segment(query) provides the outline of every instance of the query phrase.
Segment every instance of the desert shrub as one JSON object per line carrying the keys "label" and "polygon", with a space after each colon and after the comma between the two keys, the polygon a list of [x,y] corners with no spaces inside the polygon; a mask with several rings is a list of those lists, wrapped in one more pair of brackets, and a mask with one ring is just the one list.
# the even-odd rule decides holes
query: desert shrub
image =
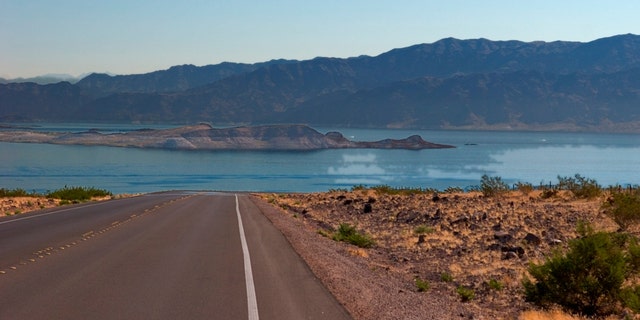
{"label": "desert shrub", "polygon": [[420,225],[414,228],[414,233],[417,234],[427,234],[435,232],[435,230],[431,227],[424,225]]}
{"label": "desert shrub", "polygon": [[602,188],[598,184],[596,180],[583,177],[576,173],[574,177],[564,177],[558,176],[558,187],[562,190],[568,190],[572,192],[575,197],[579,198],[590,199],[598,197],[602,194]]}
{"label": "desert shrub", "polygon": [[475,293],[473,289],[463,286],[458,286],[456,290],[457,293],[460,297],[462,302],[467,302],[473,300],[475,297]]}
{"label": "desert shrub", "polygon": [[547,199],[555,197],[558,194],[559,190],[557,187],[553,187],[541,186],[540,189],[542,191],[540,195],[541,198],[543,199]]}
{"label": "desert shrub", "polygon": [[428,188],[424,189],[419,187],[392,187],[388,185],[379,185],[371,188],[373,190],[375,190],[378,194],[397,195],[410,195],[431,193],[438,191],[433,189]]}
{"label": "desert shrub", "polygon": [[525,195],[529,195],[534,189],[533,185],[531,183],[527,183],[517,182],[515,186],[515,188],[523,194]]}
{"label": "desert shrub", "polygon": [[444,191],[446,193],[462,193],[464,190],[462,188],[458,187],[454,187],[450,186],[451,187],[447,187]]}
{"label": "desert shrub", "polygon": [[425,292],[429,290],[430,286],[429,282],[425,280],[419,279],[421,278],[417,278],[415,279],[415,283],[418,292]]}
{"label": "desert shrub", "polygon": [[557,251],[542,264],[531,264],[528,269],[535,282],[525,276],[523,280],[526,300],[545,307],[557,304],[571,311],[587,315],[604,315],[612,313],[617,303],[633,303],[633,290],[623,289],[623,284],[628,277],[636,273],[640,264],[640,248],[633,237],[620,233],[595,232],[587,224],[579,224],[578,231],[580,237],[570,242],[568,251],[564,253]]}
{"label": "desert shrub", "polygon": [[487,283],[488,287],[496,291],[499,291],[503,289],[503,284],[499,281],[495,279],[490,279]]}
{"label": "desert shrub", "polygon": [[64,188],[49,192],[46,196],[50,198],[54,198],[64,200],[73,201],[75,200],[80,201],[89,200],[94,197],[112,196],[111,192],[101,189],[97,189],[93,187],[69,187],[65,186]]}
{"label": "desert shrub", "polygon": [[34,196],[38,195],[34,192],[30,193],[25,190],[20,188],[12,189],[0,188],[0,197],[23,197]]}
{"label": "desert shrub", "polygon": [[605,211],[622,229],[626,229],[631,224],[640,220],[640,192],[636,191],[626,192],[628,191],[613,191],[607,202],[604,203],[602,207]]}
{"label": "desert shrub", "polygon": [[444,272],[442,274],[441,272],[441,277],[440,277],[443,282],[451,282],[453,281],[453,277],[450,273]]}
{"label": "desert shrub", "polygon": [[354,226],[346,223],[340,224],[338,229],[333,236],[333,240],[338,241],[346,242],[363,248],[367,248],[372,247],[375,243],[369,236],[359,233]]}
{"label": "desert shrub", "polygon": [[481,178],[481,182],[480,189],[485,197],[489,197],[496,196],[504,193],[509,190],[509,186],[503,181],[501,177],[491,177],[485,174]]}
{"label": "desert shrub", "polygon": [[318,229],[317,232],[320,235],[327,238],[331,238],[331,235],[326,231],[322,229]]}

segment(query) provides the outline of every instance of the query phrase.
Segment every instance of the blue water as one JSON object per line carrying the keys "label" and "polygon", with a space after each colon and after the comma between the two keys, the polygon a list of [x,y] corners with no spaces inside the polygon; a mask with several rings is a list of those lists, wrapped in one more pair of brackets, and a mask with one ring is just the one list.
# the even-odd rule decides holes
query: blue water
{"label": "blue water", "polygon": [[[20,188],[42,192],[66,186],[91,186],[107,189],[115,193],[130,193],[180,189],[203,190],[296,192],[309,192],[351,187],[360,184],[444,189],[451,186],[464,187],[478,185],[481,175],[499,176],[509,183],[529,182],[534,184],[556,182],[558,176],[572,176],[577,173],[596,180],[602,185],[625,184],[640,184],[640,135],[610,134],[454,131],[333,129],[321,128],[321,132],[335,130],[354,140],[377,140],[387,138],[403,138],[417,133],[427,141],[455,145],[456,149],[439,149],[418,151],[358,149],[304,152],[212,151],[183,151],[35,144],[0,143],[0,188]],[[81,131],[93,128],[106,132],[130,130],[149,126],[65,124],[43,126],[41,130]]]}

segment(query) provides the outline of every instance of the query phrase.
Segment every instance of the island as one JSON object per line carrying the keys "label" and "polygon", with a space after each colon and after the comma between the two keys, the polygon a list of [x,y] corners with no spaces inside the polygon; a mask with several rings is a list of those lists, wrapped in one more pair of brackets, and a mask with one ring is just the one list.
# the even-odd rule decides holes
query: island
{"label": "island", "polygon": [[287,150],[296,151],[330,149],[362,148],[377,149],[403,149],[412,150],[454,148],[454,146],[433,143],[423,140],[421,136],[415,135],[402,139],[387,139],[369,142],[348,140],[340,132],[330,132],[323,134],[308,126],[299,124],[246,126],[224,128],[215,128],[208,124],[199,124],[167,129],[143,129],[119,133],[102,133],[97,130],[90,130],[82,132],[46,132],[31,130],[0,130],[0,142],[59,144],[168,149],[185,150]]}

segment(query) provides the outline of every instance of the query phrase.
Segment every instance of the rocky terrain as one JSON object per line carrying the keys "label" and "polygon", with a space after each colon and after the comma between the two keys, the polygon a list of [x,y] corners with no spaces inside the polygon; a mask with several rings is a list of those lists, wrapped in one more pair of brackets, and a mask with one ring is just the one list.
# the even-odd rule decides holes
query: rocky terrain
{"label": "rocky terrain", "polygon": [[19,214],[37,210],[49,208],[58,206],[61,200],[57,199],[48,198],[42,197],[11,197],[9,198],[0,198],[0,216]]}
{"label": "rocky terrain", "polygon": [[[566,248],[567,241],[576,237],[576,225],[580,220],[590,222],[596,230],[614,231],[619,227],[600,210],[603,198],[592,200],[577,200],[566,194],[543,200],[536,191],[526,194],[516,191],[504,196],[488,198],[477,192],[442,194],[396,194],[364,190],[360,190],[305,194],[261,194],[256,201],[271,220],[280,228],[318,276],[357,319],[574,319],[560,312],[542,312],[524,301],[521,281],[530,262],[542,262],[554,248]],[[349,223],[376,242],[371,248],[363,248],[330,239],[342,223]],[[462,294],[457,292],[458,288],[471,289],[473,298],[465,302]],[[423,292],[419,292],[416,279],[427,282],[430,287]]]}
{"label": "rocky terrain", "polygon": [[415,135],[404,139],[388,139],[371,142],[350,141],[338,132],[330,132],[324,135],[306,125],[276,125],[245,127],[239,127],[216,129],[207,124],[202,124],[168,129],[145,129],[122,133],[114,133],[104,134],[94,130],[74,133],[66,132],[46,132],[23,130],[12,130],[0,131],[0,141],[9,142],[64,144],[79,145],[96,145],[122,147],[153,148],[193,150],[311,150],[345,148],[406,149],[412,150],[442,148],[453,148],[453,146],[432,143],[425,141],[419,136]]}
{"label": "rocky terrain", "polygon": [[[24,197],[0,197],[0,217],[27,213],[27,212],[56,207],[68,203],[77,203],[77,201],[65,201],[60,199],[48,198],[44,196],[26,196]],[[120,194],[114,196],[94,197],[89,201],[103,201],[111,199],[135,196],[134,194]]]}

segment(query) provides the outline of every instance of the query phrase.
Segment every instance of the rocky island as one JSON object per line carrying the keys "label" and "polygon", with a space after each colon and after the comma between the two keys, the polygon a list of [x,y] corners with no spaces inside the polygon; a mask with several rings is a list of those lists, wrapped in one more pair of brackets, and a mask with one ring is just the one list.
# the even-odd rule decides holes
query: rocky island
{"label": "rocky island", "polygon": [[29,143],[41,143],[79,145],[93,145],[123,147],[173,149],[186,150],[289,150],[294,151],[349,148],[401,149],[415,150],[445,148],[453,148],[453,146],[433,143],[424,140],[417,134],[404,139],[387,139],[371,142],[351,141],[338,132],[330,132],[323,134],[305,125],[274,125],[252,126],[225,128],[214,128],[208,124],[199,124],[168,129],[144,129],[121,133],[102,133],[96,130],[92,130],[81,132],[45,132],[30,130],[6,130],[0,131],[0,141],[6,142]]}

